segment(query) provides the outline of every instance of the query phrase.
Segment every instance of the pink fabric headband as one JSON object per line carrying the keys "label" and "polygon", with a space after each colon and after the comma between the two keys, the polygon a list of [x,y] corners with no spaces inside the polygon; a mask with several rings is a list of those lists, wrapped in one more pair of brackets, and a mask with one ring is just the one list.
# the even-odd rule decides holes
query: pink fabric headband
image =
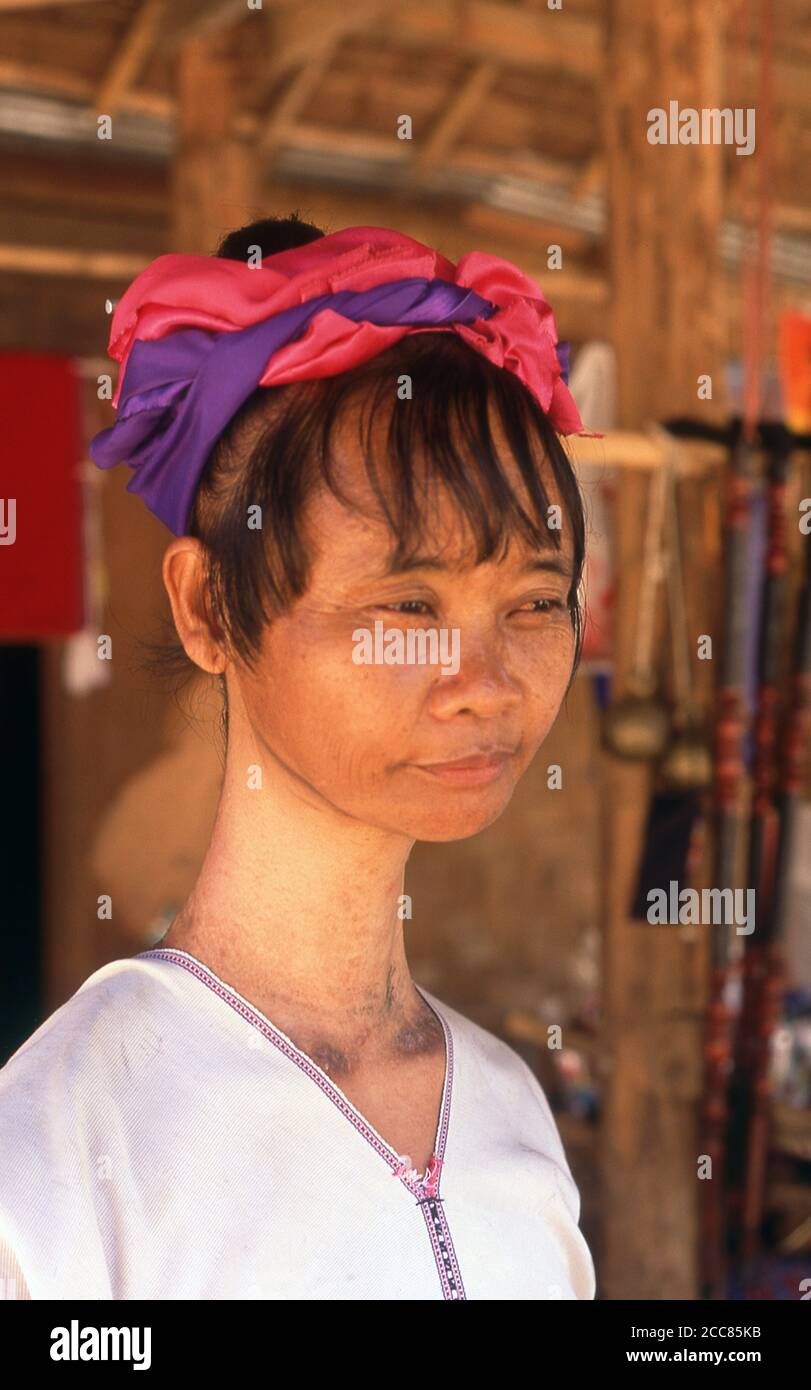
{"label": "pink fabric headband", "polygon": [[409,332],[454,331],[488,360],[518,376],[545,411],[558,434],[586,433],[562,371],[554,315],[539,286],[510,262],[478,252],[466,253],[457,264],[400,232],[377,227],[351,227],[299,247],[264,258],[259,266],[218,257],[168,254],[157,258],[132,281],[115,309],[107,350],[122,365],[113,403],[119,409],[116,424],[94,436],[90,455],[101,468],[127,462],[135,471],[128,486],[178,535],[186,528],[197,484],[213,445],[241,404],[257,387],[338,375],[378,354]]}

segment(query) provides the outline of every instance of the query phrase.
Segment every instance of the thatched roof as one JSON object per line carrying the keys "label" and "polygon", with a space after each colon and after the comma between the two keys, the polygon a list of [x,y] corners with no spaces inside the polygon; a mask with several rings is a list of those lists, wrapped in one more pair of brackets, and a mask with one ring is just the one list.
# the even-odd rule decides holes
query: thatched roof
{"label": "thatched roof", "polygon": [[[178,108],[177,57],[181,45],[199,34],[216,35],[234,71],[241,102],[233,129],[261,166],[264,213],[299,208],[332,224],[394,221],[453,254],[476,244],[512,257],[532,272],[543,268],[549,242],[561,244],[567,265],[558,282],[564,332],[576,338],[601,327],[606,298],[606,174],[601,121],[610,6],[601,0],[581,0],[550,11],[545,0],[315,0],[265,0],[261,9],[249,9],[249,0],[0,0],[0,140],[3,150],[0,268],[4,340],[61,347],[67,329],[78,351],[99,347],[96,304],[89,318],[75,287],[101,281],[106,294],[171,245],[168,194]],[[811,182],[802,175],[811,160],[811,0],[783,0],[775,8],[774,229],[772,265],[776,282],[794,299],[811,294]],[[740,44],[735,5],[729,0],[718,104],[752,104],[757,96],[757,35]],[[733,276],[740,263],[742,161],[730,145],[724,151],[723,263]],[[114,140],[98,139],[98,114],[113,116]],[[397,138],[397,119],[411,117],[413,139]]]}

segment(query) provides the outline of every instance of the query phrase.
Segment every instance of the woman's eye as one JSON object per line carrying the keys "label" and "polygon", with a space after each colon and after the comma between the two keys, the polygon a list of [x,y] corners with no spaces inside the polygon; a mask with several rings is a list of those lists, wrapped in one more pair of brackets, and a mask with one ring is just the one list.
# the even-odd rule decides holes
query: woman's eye
{"label": "woman's eye", "polygon": [[[398,612],[406,616],[422,616],[431,609],[425,600],[411,599],[396,603],[381,605],[384,611]],[[531,601],[529,605],[516,611],[543,614],[547,614],[555,612],[564,612],[568,610],[568,604],[562,600],[550,598],[541,598]]]}
{"label": "woman's eye", "polygon": [[525,611],[541,613],[562,612],[566,610],[568,606],[564,601],[550,598],[539,598],[541,599],[532,600],[529,609],[521,609],[517,611]]}
{"label": "woman's eye", "polygon": [[417,615],[414,609],[418,608],[427,609],[428,606],[425,600],[412,599],[402,601],[399,603],[386,604],[381,606],[387,611],[400,612],[407,616],[412,615]]}

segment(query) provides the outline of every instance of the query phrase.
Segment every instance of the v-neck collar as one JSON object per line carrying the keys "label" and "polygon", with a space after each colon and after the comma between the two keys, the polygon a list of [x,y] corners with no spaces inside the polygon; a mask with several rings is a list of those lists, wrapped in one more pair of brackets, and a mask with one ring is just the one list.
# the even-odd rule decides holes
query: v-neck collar
{"label": "v-neck collar", "polygon": [[414,986],[442,1025],[445,1041],[445,1072],[442,1097],[431,1162],[423,1177],[414,1177],[415,1169],[405,1169],[401,1156],[389,1145],[328,1075],[260,1010],[195,956],[182,949],[156,947],[139,953],[134,959],[162,959],[184,968],[255,1028],[312,1079],[388,1164],[391,1170],[420,1201],[428,1197],[439,1199],[439,1186],[450,1119],[454,1070],[454,1044],[450,1025],[419,985]]}

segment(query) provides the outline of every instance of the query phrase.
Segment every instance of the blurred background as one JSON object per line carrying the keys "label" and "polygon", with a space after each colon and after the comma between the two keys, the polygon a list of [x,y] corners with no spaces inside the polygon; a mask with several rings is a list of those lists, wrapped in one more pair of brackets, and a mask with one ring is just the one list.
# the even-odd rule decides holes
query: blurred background
{"label": "blurred background", "polygon": [[[163,252],[211,254],[224,233],[258,217],[295,212],[329,232],[357,224],[393,226],[456,259],[473,248],[509,258],[539,282],[571,347],[571,386],[587,426],[603,439],[569,439],[591,520],[586,656],[557,724],[499,823],[467,842],[416,846],[408,872],[407,950],[417,982],[510,1042],[534,1068],[552,1101],[581,1196],[602,1299],[794,1298],[811,1265],[811,805],[807,730],[811,656],[808,539],[811,487],[811,0],[408,0],[173,0],[0,0],[0,641],[4,926],[0,996],[0,1063],[102,963],[150,947],[163,933],[193,884],[214,815],[221,765],[217,702],[202,684],[178,699],[144,665],[143,641],[160,638],[168,613],[159,573],[168,533],[126,490],[127,468],[100,472],[87,460],[88,439],[113,421],[107,341],[112,308],[134,275]],[[757,928],[750,935],[686,914],[666,926],[649,921],[650,892],[678,887],[757,890]],[[650,111],[729,111],[704,141],[649,143]],[[756,115],[754,149],[735,136],[734,111]]]}

